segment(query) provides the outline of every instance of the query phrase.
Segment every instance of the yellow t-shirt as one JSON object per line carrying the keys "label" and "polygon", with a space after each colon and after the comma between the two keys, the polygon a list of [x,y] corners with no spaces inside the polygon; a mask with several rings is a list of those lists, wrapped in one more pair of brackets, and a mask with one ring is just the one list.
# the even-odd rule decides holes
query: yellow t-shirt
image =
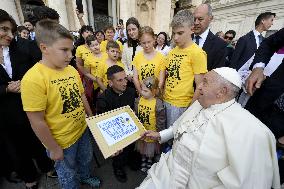
{"label": "yellow t-shirt", "polygon": [[[109,41],[105,40],[101,42],[100,47],[101,52],[106,52],[106,47],[108,42]],[[115,41],[118,43],[120,50],[121,54],[123,50],[123,46],[121,42],[117,40]]]}
{"label": "yellow t-shirt", "polygon": [[183,49],[176,47],[169,52],[167,59],[166,66],[167,76],[165,84],[164,99],[167,102],[177,107],[188,107],[191,101],[194,94],[193,81],[194,83],[194,74],[202,74],[207,72],[207,56],[205,52],[197,45],[194,43],[188,47]]}
{"label": "yellow t-shirt", "polygon": [[[107,63],[106,64],[107,59],[104,61],[99,63],[98,67],[97,76],[97,77],[102,79],[104,85],[107,86],[108,86],[108,81],[107,76],[106,72],[107,74],[107,70],[109,67]],[[124,65],[121,61],[117,61],[117,65],[123,67],[121,68],[125,69]]]}
{"label": "yellow t-shirt", "polygon": [[143,51],[137,53],[134,58],[132,64],[136,69],[137,71],[139,80],[141,81],[145,79],[147,77],[155,76],[158,80],[159,79],[160,71],[165,70],[165,59],[163,55],[159,52],[156,52],[156,54],[153,59],[149,60],[145,58]]}
{"label": "yellow t-shirt", "polygon": [[[139,119],[147,131],[148,130],[157,131],[156,122],[156,98],[150,99],[146,99],[142,97],[141,97],[138,104],[138,115],[137,115]],[[153,140],[149,139],[145,139],[146,142],[156,142]]]}
{"label": "yellow t-shirt", "polygon": [[[91,74],[95,77],[97,77],[98,68],[100,63],[103,62],[105,62],[108,57],[109,56],[105,53],[102,53],[101,57],[97,57],[92,53],[93,54],[89,54],[86,58],[85,61],[84,66],[91,69]],[[97,89],[99,87],[96,81],[93,82],[94,88],[95,89]]]}
{"label": "yellow t-shirt", "polygon": [[[88,56],[93,53],[91,51],[88,47],[85,46],[87,45],[81,45],[77,47],[76,51],[75,56],[82,59],[84,62]],[[84,63],[84,68],[85,66],[85,62]]]}
{"label": "yellow t-shirt", "polygon": [[76,69],[71,66],[67,66],[65,69],[60,71],[52,69],[40,63],[37,63],[25,74],[21,82],[21,94],[24,111],[33,112],[44,111],[44,118],[56,142],[64,149],[69,147],[77,141],[81,137],[87,126],[85,119],[85,112],[81,96],[84,91],[80,77]]}

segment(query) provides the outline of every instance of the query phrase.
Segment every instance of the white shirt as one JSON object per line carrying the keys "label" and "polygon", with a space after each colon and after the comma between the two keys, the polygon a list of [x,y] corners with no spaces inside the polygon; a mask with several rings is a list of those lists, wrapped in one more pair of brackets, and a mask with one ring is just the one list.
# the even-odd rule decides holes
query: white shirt
{"label": "white shirt", "polygon": [[198,101],[194,102],[178,120],[174,123],[172,127],[160,133],[162,142],[165,138],[165,132],[169,133],[168,137],[174,137],[173,149],[167,153],[161,155],[160,161],[151,167],[146,178],[139,187],[139,189],[223,189],[270,189],[271,187],[280,189],[280,183],[279,172],[276,153],[275,137],[267,127],[233,100],[220,104],[216,104],[204,109]]}
{"label": "white shirt", "polygon": [[[204,44],[209,32],[209,28],[207,28],[200,36],[199,34],[200,38],[199,41],[199,45],[197,45],[201,48],[202,48]],[[194,33],[194,37],[193,41],[196,42],[195,38],[196,36]]]}
{"label": "white shirt", "polygon": [[167,56],[169,52],[171,49],[170,47],[166,45],[164,48],[165,49],[162,49],[157,46],[156,49],[157,51],[161,53],[165,56]]}
{"label": "white shirt", "polygon": [[256,30],[253,30],[254,35],[255,37],[257,48],[257,50],[260,44],[259,37],[260,34],[261,36],[261,33]]}
{"label": "white shirt", "polygon": [[[258,49],[260,45],[259,36],[260,35],[262,34],[256,30],[253,30],[254,35],[255,37],[257,48]],[[265,66],[265,64],[261,62],[260,63],[256,63],[253,67],[254,68],[259,67],[264,68]]]}
{"label": "white shirt", "polygon": [[30,36],[31,40],[35,40],[35,32],[33,30],[31,33],[30,31]]}
{"label": "white shirt", "polygon": [[3,64],[1,64],[2,66],[6,71],[10,78],[12,78],[12,68],[10,58],[9,51],[9,47],[3,47]]}

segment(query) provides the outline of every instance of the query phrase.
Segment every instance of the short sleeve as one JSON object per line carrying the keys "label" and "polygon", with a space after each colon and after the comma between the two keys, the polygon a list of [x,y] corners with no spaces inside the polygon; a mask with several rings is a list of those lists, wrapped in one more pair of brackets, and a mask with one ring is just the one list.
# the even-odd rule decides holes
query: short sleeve
{"label": "short sleeve", "polygon": [[193,53],[192,53],[191,59],[192,57],[192,65],[193,73],[196,74],[202,74],[207,72],[207,57],[206,53],[202,50],[197,50]]}
{"label": "short sleeve", "polygon": [[119,46],[121,53],[123,52],[123,46],[121,42],[117,40],[116,42],[120,45]]}
{"label": "short sleeve", "polygon": [[82,58],[82,49],[80,45],[79,47],[77,47],[75,55],[77,58]]}
{"label": "short sleeve", "polygon": [[160,70],[165,70],[166,68],[166,58],[163,54],[160,59],[160,63],[159,66]]}
{"label": "short sleeve", "polygon": [[46,109],[47,99],[46,88],[45,84],[43,80],[39,78],[35,80],[26,79],[24,78],[21,82],[21,95],[23,106],[24,111],[42,111]]}

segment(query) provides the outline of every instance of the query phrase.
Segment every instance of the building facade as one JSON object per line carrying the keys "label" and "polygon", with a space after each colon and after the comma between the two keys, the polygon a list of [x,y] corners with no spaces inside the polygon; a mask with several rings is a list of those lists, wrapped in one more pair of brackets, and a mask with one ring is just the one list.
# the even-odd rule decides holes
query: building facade
{"label": "building facade", "polygon": [[[119,18],[123,19],[125,23],[128,18],[133,16],[137,18],[142,26],[148,25],[152,27],[156,33],[164,31],[170,34],[171,32],[170,23],[173,16],[179,9],[187,9],[194,10],[195,7],[204,2],[210,3],[212,5],[214,18],[210,27],[213,33],[220,31],[224,32],[230,29],[236,30],[238,38],[254,28],[254,22],[257,16],[262,12],[268,11],[275,12],[277,15],[273,26],[269,29],[273,31],[278,30],[284,26],[284,0],[274,0],[82,0],[84,11],[84,18],[85,23],[93,26],[97,29],[102,29],[108,24],[112,24],[116,26]],[[48,6],[56,10],[60,16],[60,23],[70,30],[78,30],[80,27],[75,11],[76,7],[75,0],[0,0],[0,6],[6,11],[11,14],[18,24],[22,24],[25,19],[33,7],[44,5]]]}
{"label": "building facade", "polygon": [[226,31],[231,29],[235,30],[237,34],[236,39],[242,36],[254,28],[254,23],[258,15],[261,13],[269,11],[276,13],[276,17],[273,25],[270,29],[271,32],[281,29],[284,25],[284,0],[211,0],[211,4],[213,8],[214,19],[211,25],[211,29],[213,33],[220,31],[226,32]]}

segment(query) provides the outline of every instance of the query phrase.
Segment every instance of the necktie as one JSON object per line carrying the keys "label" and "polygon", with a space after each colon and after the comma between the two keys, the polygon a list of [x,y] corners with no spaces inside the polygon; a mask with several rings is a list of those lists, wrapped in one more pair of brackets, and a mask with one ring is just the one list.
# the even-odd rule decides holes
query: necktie
{"label": "necktie", "polygon": [[195,35],[195,42],[198,46],[199,45],[199,41],[201,38],[201,37],[197,35],[196,37]]}
{"label": "necktie", "polygon": [[263,42],[264,37],[260,34],[261,35],[258,35],[259,40],[259,44],[261,44],[262,40]]}

